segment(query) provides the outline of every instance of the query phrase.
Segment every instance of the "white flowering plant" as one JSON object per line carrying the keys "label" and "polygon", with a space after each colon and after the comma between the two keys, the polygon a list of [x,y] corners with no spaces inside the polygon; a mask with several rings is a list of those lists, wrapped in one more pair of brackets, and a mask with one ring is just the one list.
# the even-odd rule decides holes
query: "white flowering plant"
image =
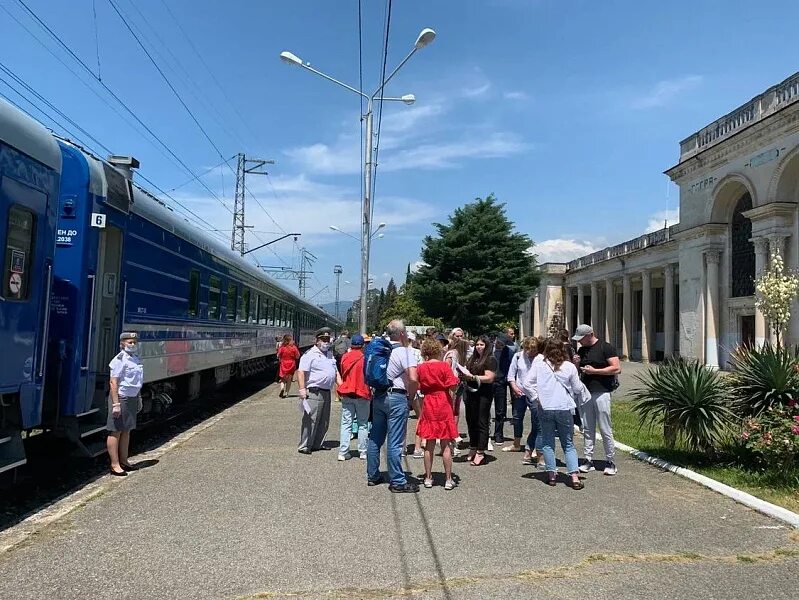
{"label": "white flowering plant", "polygon": [[781,346],[782,334],[791,318],[791,306],[799,291],[799,278],[796,273],[786,268],[782,256],[778,253],[774,253],[771,257],[770,265],[755,282],[755,290],[756,294],[755,303],[757,307],[764,315],[777,339],[777,347]]}

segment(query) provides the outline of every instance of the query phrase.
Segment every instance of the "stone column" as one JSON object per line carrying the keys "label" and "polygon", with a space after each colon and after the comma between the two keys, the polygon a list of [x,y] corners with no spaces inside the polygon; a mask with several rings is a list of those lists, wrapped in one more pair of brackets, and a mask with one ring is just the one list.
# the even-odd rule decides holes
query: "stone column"
{"label": "stone column", "polygon": [[598,282],[594,281],[590,283],[591,295],[591,320],[590,324],[595,331],[601,331],[601,323],[599,319],[599,299]]}
{"label": "stone column", "polygon": [[585,312],[584,307],[584,285],[581,284],[577,286],[578,299],[577,297],[577,323],[575,327],[580,324],[584,323]]}
{"label": "stone column", "polygon": [[642,316],[641,329],[642,333],[641,346],[641,360],[644,364],[650,362],[650,354],[652,347],[652,321],[651,272],[645,269],[642,273]]}
{"label": "stone column", "polygon": [[614,334],[615,314],[613,281],[607,278],[605,286],[605,324],[604,333],[605,341],[614,345],[615,345]]}
{"label": "stone column", "polygon": [[707,249],[705,253],[706,268],[705,319],[705,365],[712,368],[719,368],[718,354],[719,306],[719,271],[720,251],[716,249]]}
{"label": "stone column", "polygon": [[[755,251],[755,278],[759,277],[765,269],[768,263],[768,239],[761,237],[753,239]],[[766,342],[769,337],[766,327],[766,322],[765,317],[759,309],[755,307],[755,346],[761,346]]]}
{"label": "stone column", "polygon": [[532,305],[531,326],[530,324],[531,334],[534,336],[539,335],[540,325],[540,302],[538,296],[538,292],[532,297]]}
{"label": "stone column", "polygon": [[573,303],[572,288],[566,285],[565,290],[565,300],[564,305],[565,309],[564,322],[564,326],[572,335],[575,327],[573,322],[572,311]]}
{"label": "stone column", "polygon": [[630,361],[632,346],[632,306],[631,285],[630,276],[626,273],[623,277],[623,296],[622,319],[622,359]]}
{"label": "stone column", "polygon": [[675,303],[674,264],[667,264],[664,269],[665,280],[664,295],[664,357],[668,358],[674,355],[675,328],[674,301]]}

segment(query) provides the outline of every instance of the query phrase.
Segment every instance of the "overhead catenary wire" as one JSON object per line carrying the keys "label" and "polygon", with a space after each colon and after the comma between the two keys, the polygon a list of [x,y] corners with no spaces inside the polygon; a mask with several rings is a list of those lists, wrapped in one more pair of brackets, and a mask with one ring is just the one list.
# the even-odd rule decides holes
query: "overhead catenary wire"
{"label": "overhead catenary wire", "polygon": [[[108,85],[98,78],[87,64],[79,57],[75,53],[23,0],[16,0],[25,10],[59,45],[66,50],[83,69],[103,87],[109,95],[147,131],[180,165],[189,175],[196,176],[193,170],[156,134],[152,130]],[[232,214],[232,210],[220,199],[216,193],[201,180],[197,180],[212,196],[217,201],[229,212]]]}

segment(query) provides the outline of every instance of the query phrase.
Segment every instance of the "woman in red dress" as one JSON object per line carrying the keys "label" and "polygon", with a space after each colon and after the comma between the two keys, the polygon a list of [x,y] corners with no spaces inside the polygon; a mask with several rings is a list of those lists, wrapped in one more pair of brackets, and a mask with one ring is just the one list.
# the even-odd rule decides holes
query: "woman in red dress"
{"label": "woman in red dress", "polygon": [[454,392],[460,381],[454,374],[449,364],[442,361],[442,347],[436,339],[428,338],[422,342],[421,352],[424,362],[420,363],[417,368],[419,383],[419,390],[425,398],[417,428],[417,435],[426,440],[424,452],[424,464],[425,472],[424,487],[429,488],[433,486],[432,471],[433,455],[437,438],[440,442],[446,478],[445,489],[450,490],[454,488],[455,484],[452,478],[452,447],[450,442],[457,437],[458,433],[453,410]]}
{"label": "woman in red dress", "polygon": [[280,392],[279,397],[282,398],[288,397],[293,377],[297,367],[297,362],[300,358],[300,354],[290,334],[285,334],[277,353],[279,364]]}

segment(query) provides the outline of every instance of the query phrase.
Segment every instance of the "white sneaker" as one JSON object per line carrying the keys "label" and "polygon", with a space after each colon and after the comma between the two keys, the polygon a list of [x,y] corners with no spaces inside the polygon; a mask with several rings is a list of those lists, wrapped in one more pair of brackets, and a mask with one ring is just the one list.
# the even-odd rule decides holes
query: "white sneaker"
{"label": "white sneaker", "polygon": [[605,468],[604,470],[604,474],[609,476],[613,476],[617,474],[617,467],[614,462],[610,462]]}
{"label": "white sneaker", "polygon": [[424,482],[424,487],[429,489],[433,487],[433,480],[431,479],[425,479]]}
{"label": "white sneaker", "polygon": [[366,460],[367,458],[367,453],[365,452],[361,452],[359,456],[360,460]]}
{"label": "white sneaker", "polygon": [[347,457],[344,455],[339,454],[338,457],[338,461],[342,461],[342,462],[347,460]]}
{"label": "white sneaker", "polygon": [[590,461],[590,460],[578,466],[579,471],[583,473],[587,473],[596,470],[593,464],[593,461]]}
{"label": "white sneaker", "polygon": [[445,483],[444,489],[448,491],[453,489],[454,488],[456,484],[455,483],[452,479],[448,479]]}
{"label": "white sneaker", "polygon": [[490,451],[494,451],[494,446],[491,439],[489,437],[487,450]]}

